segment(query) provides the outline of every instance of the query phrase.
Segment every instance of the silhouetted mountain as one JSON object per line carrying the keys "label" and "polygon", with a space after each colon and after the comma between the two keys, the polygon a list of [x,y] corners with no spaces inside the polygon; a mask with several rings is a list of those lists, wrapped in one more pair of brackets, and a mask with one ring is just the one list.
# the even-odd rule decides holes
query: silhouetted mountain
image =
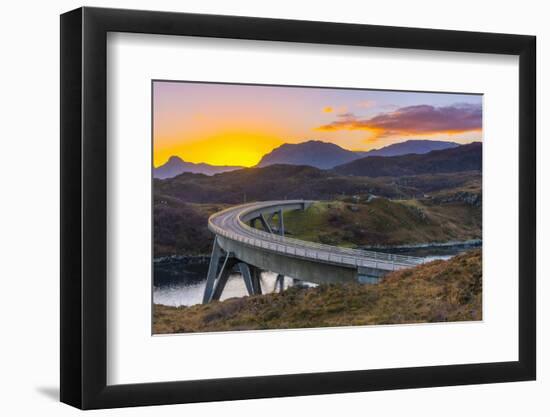
{"label": "silhouetted mountain", "polygon": [[374,180],[336,175],[330,171],[318,169],[310,166],[278,165],[273,165],[263,168],[249,168],[223,173],[213,176],[208,176],[186,173],[170,179],[162,181],[155,180],[154,187],[156,197],[160,199],[167,199],[174,198],[180,201],[190,203],[216,203],[237,204],[249,201],[253,201],[300,198],[329,200],[339,195],[351,195],[363,192],[371,192],[378,195],[384,195],[388,193],[395,193],[395,186],[389,187]]}
{"label": "silhouetted mountain", "polygon": [[424,154],[436,150],[441,150],[449,148],[454,148],[460,146],[458,143],[446,141],[426,140],[409,140],[403,142],[392,144],[379,149],[375,149],[367,152],[356,152],[363,157],[370,156],[397,156],[409,154]]}
{"label": "silhouetted mountain", "polygon": [[479,141],[470,144],[442,150],[438,150],[423,154],[411,154],[399,156],[369,156],[335,167],[333,171],[345,175],[375,177],[387,176],[400,177],[398,176],[425,174],[446,173],[476,170],[481,170],[482,166],[482,145]]}
{"label": "silhouetted mountain", "polygon": [[216,166],[203,163],[194,164],[196,163],[187,162],[176,156],[171,156],[165,164],[154,169],[154,178],[161,179],[171,178],[186,172],[198,174],[213,175],[219,173],[231,171],[243,168],[239,166]]}
{"label": "silhouetted mountain", "polygon": [[298,165],[305,165],[323,169],[329,169],[334,167],[354,160],[362,156],[354,152],[342,148],[334,144],[314,140],[296,144],[284,144],[273,150],[269,153],[263,156],[257,167],[264,167],[277,164]]}
{"label": "silhouetted mountain", "polygon": [[303,165],[310,166],[322,169],[330,169],[343,164],[368,156],[396,156],[408,154],[424,154],[436,150],[440,150],[456,147],[460,145],[454,142],[425,140],[411,140],[394,144],[378,149],[365,152],[359,151],[351,151],[344,149],[337,145],[330,143],[312,140],[297,144],[284,144],[273,150],[269,153],[263,156],[257,167],[264,167],[277,164],[296,165]]}
{"label": "silhouetted mountain", "polygon": [[175,201],[189,203],[210,204],[214,203],[237,204],[250,201],[289,199],[329,200],[346,196],[371,194],[393,198],[401,198],[422,194],[427,191],[431,192],[444,188],[458,187],[480,177],[479,172],[467,172],[396,178],[373,178],[339,175],[333,171],[323,170],[307,166],[274,165],[262,168],[247,168],[210,176],[187,173],[163,181],[155,180],[154,185],[155,200]]}

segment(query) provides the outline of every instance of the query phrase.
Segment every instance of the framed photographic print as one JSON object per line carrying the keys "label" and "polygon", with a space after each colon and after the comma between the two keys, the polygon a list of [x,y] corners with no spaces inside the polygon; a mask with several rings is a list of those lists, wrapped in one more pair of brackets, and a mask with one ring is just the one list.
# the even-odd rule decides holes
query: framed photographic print
{"label": "framed photographic print", "polygon": [[61,15],[61,401],[85,409],[531,380],[536,376],[535,257],[535,38],[530,36],[145,11],[82,8]]}

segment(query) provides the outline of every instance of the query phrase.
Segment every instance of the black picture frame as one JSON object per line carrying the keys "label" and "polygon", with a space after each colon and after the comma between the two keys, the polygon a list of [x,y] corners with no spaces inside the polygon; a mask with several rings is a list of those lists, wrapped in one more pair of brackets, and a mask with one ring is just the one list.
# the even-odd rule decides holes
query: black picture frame
{"label": "black picture frame", "polygon": [[[532,36],[273,19],[96,8],[84,7],[61,15],[61,307],[61,401],[79,408],[88,409],[336,393],[532,380],[536,378],[536,79],[536,38]],[[108,32],[121,32],[344,45],[516,55],[519,59],[519,302],[519,361],[507,362],[265,376],[107,386],[107,287],[106,283],[107,205],[107,180],[106,41]]]}

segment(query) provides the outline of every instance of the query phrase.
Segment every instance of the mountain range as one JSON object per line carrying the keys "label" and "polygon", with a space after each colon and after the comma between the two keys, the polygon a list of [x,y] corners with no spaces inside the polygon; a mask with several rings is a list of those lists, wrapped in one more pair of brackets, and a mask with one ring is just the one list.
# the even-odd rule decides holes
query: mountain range
{"label": "mountain range", "polygon": [[346,150],[335,144],[312,140],[296,144],[290,144],[286,143],[274,149],[263,157],[257,165],[257,167],[265,167],[271,165],[281,164],[290,165],[303,165],[310,166],[321,169],[330,169],[334,167],[355,160],[361,156],[353,151]]}
{"label": "mountain range", "polygon": [[423,154],[434,150],[438,150],[460,146],[454,142],[423,140],[411,140],[394,144],[378,149],[365,152],[359,151],[352,151],[344,149],[337,145],[320,141],[312,140],[296,144],[284,144],[265,155],[257,165],[257,167],[263,167],[276,164],[299,165],[305,165],[315,167],[321,169],[331,169],[337,166],[368,156],[395,156],[409,154]]}
{"label": "mountain range", "polygon": [[398,156],[408,154],[424,154],[436,150],[441,150],[449,148],[454,148],[461,145],[455,142],[431,140],[409,140],[403,142],[395,143],[379,149],[375,149],[365,152],[356,152],[362,154],[363,157],[370,156]]}
{"label": "mountain range", "polygon": [[187,162],[176,156],[171,156],[166,163],[154,169],[153,176],[158,179],[162,179],[171,178],[186,172],[198,174],[202,174],[210,176],[219,173],[231,171],[244,168],[241,166],[217,166],[204,163],[195,163]]}
{"label": "mountain range", "polygon": [[270,200],[300,198],[316,200],[331,200],[337,195],[351,195],[369,193],[381,196],[394,197],[429,191],[443,187],[456,187],[481,175],[481,143],[474,143],[421,155],[412,154],[390,157],[365,157],[336,167],[332,170],[323,170],[309,166],[283,164],[241,169],[210,176],[185,173],[173,178],[155,182],[154,189],[156,194],[165,196],[166,200],[173,198],[189,203],[209,203],[223,202],[229,204],[235,204],[245,201]]}
{"label": "mountain range", "polygon": [[[293,199],[343,201],[348,204],[343,213],[334,207],[320,228],[312,228],[321,233],[326,244],[333,240],[389,244],[383,240],[388,236],[387,222],[399,223],[410,230],[411,225],[422,224],[422,232],[413,227],[411,236],[428,241],[471,239],[465,235],[481,225],[481,182],[482,146],[480,142],[427,153],[384,157],[372,156],[357,159],[329,170],[302,165],[281,164],[239,169],[214,175],[198,175],[191,173],[183,173],[172,178],[154,180],[154,210],[155,256],[178,253],[205,254],[211,249],[212,235],[206,227],[208,216],[228,206],[250,201]],[[382,229],[373,233],[366,227],[357,227],[355,223],[341,223],[358,201],[371,203],[367,216],[371,216],[371,209],[379,208],[374,216]],[[427,193],[432,203],[434,218],[416,207],[381,201],[382,206],[376,206],[378,200],[394,199],[425,198]],[[348,225],[336,233],[342,224]]]}
{"label": "mountain range", "polygon": [[[256,166],[260,168],[272,165],[304,165],[326,170],[366,157],[374,156],[389,157],[410,154],[425,154],[432,151],[455,148],[460,145],[454,142],[427,140],[410,140],[365,152],[347,150],[335,144],[313,140],[295,144],[283,144],[265,155]],[[187,162],[176,156],[172,156],[164,165],[154,169],[154,178],[161,179],[171,178],[186,172],[206,175],[210,176],[215,174],[242,169],[240,166],[216,166],[205,163],[198,164]]]}
{"label": "mountain range", "polygon": [[344,175],[371,177],[380,177],[384,176],[393,177],[398,177],[412,175],[459,172],[464,171],[481,171],[482,167],[482,144],[479,142],[474,142],[469,144],[441,150],[437,150],[422,154],[409,154],[405,155],[384,157],[385,156],[369,156],[335,167],[333,171],[339,174]]}

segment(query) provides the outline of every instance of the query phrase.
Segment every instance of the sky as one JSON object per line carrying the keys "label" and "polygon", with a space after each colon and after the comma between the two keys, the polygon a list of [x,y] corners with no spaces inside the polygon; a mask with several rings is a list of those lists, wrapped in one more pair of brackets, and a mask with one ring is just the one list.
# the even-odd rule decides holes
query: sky
{"label": "sky", "polygon": [[325,88],[294,87],[183,82],[153,81],[153,121],[154,167],[160,166],[172,156],[178,156],[188,162],[226,165],[255,166],[262,156],[284,143],[298,143],[310,140],[319,140],[336,144],[346,149],[365,151],[412,139],[448,140],[464,144],[482,140],[482,95]]}

